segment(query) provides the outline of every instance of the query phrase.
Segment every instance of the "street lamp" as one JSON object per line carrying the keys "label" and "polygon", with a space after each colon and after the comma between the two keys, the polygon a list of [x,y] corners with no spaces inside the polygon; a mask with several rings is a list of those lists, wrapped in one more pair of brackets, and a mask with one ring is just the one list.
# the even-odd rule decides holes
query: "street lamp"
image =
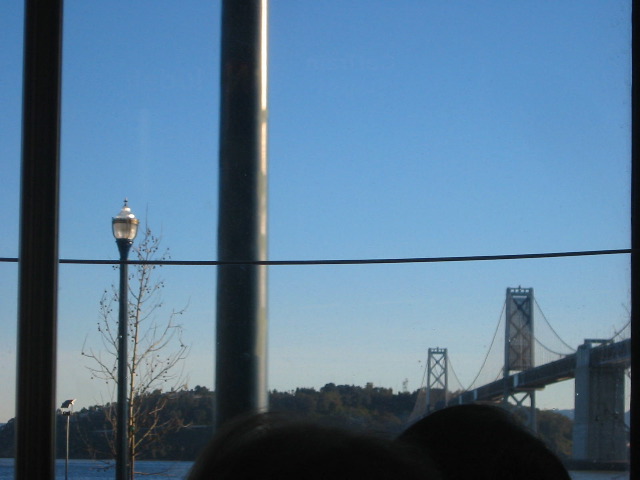
{"label": "street lamp", "polygon": [[69,423],[71,414],[73,410],[73,405],[76,399],[70,399],[63,402],[61,406],[62,415],[67,417],[66,428],[66,450],[65,473],[65,479],[68,480],[68,474],[69,452]]}
{"label": "street lamp", "polygon": [[128,321],[128,267],[126,262],[130,248],[137,233],[139,221],[132,212],[125,199],[123,208],[118,215],[112,218],[113,234],[116,240],[120,255],[119,317],[118,326],[118,355],[117,422],[116,455],[116,480],[128,480],[128,415],[127,394],[128,360],[127,345]]}

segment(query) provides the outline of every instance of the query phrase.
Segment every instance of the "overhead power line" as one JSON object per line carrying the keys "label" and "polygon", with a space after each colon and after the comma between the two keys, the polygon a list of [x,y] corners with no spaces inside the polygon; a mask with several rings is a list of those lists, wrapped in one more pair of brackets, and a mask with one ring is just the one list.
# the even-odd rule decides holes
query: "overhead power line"
{"label": "overhead power line", "polygon": [[[133,265],[143,265],[147,264],[160,265],[205,266],[234,265],[290,266],[303,265],[356,265],[379,264],[430,263],[512,260],[552,258],[594,256],[610,255],[631,254],[633,249],[616,249],[614,250],[600,250],[561,252],[518,254],[492,255],[464,256],[430,257],[393,258],[356,259],[332,259],[310,260],[247,260],[229,261],[207,260],[174,260],[152,261],[131,260],[124,262],[117,260],[62,259],[58,261],[62,264],[118,265],[122,263]],[[0,257],[0,262],[19,262],[17,257]]]}

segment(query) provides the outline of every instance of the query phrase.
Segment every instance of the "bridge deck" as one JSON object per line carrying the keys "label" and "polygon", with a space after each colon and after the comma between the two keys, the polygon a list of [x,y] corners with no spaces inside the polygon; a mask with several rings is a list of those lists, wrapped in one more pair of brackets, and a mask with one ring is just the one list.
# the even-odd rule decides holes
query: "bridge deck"
{"label": "bridge deck", "polygon": [[[478,401],[496,401],[502,398],[505,391],[511,392],[526,391],[541,389],[548,385],[575,377],[576,359],[575,353],[558,360],[544,364],[534,368],[513,374],[507,377],[466,392],[451,399],[448,404],[467,403]],[[591,349],[590,356],[590,362],[592,366],[618,365],[630,366],[631,339],[627,339],[619,342],[600,345]]]}

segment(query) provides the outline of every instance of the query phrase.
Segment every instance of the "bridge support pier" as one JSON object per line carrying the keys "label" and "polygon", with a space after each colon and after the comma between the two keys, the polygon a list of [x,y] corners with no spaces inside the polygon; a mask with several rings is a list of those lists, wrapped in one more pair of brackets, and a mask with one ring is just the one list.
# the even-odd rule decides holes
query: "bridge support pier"
{"label": "bridge support pier", "polygon": [[627,462],[627,441],[624,420],[624,382],[625,370],[624,366],[614,364],[591,366],[592,341],[586,341],[578,349],[576,356],[575,385],[575,416],[573,430],[573,459],[594,462]]}
{"label": "bridge support pier", "polygon": [[504,407],[508,409],[510,404],[509,400],[511,400],[516,407],[526,414],[525,423],[533,433],[537,433],[537,421],[536,406],[535,390],[527,391],[527,392],[522,391],[506,393],[503,400]]}

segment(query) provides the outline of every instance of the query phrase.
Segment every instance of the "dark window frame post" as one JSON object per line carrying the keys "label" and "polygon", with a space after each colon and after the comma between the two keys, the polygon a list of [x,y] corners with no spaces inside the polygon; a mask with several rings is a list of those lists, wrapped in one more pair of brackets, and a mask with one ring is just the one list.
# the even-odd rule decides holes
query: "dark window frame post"
{"label": "dark window frame post", "polygon": [[22,141],[18,322],[15,479],[55,479],[55,409],[57,317],[59,180],[59,165],[62,29],[63,0],[26,0],[25,5]]}

